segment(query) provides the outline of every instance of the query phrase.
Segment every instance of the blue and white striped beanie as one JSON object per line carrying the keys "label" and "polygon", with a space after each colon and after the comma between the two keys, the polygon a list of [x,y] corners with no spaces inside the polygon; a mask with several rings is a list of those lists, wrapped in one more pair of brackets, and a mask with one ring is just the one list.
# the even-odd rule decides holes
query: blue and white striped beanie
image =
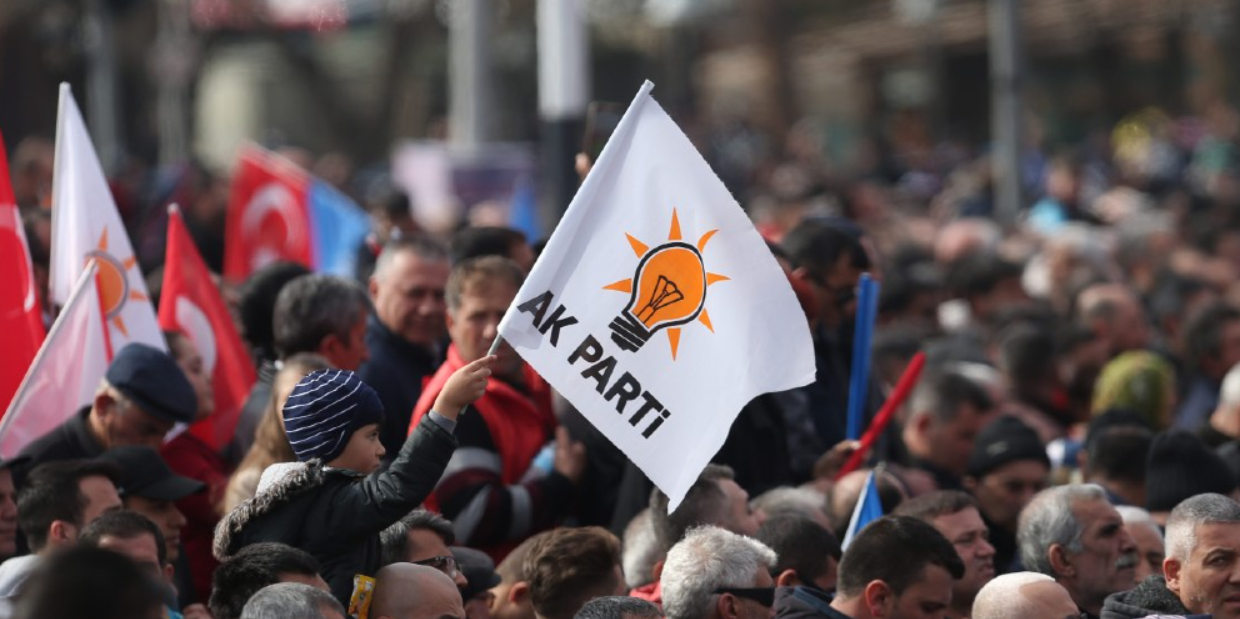
{"label": "blue and white striped beanie", "polygon": [[306,375],[297,383],[283,408],[285,427],[290,443],[299,460],[304,462],[318,457],[325,463],[333,460],[341,454],[356,430],[369,424],[382,423],[384,413],[382,404],[374,390],[358,378],[353,372],[345,370],[319,370]]}

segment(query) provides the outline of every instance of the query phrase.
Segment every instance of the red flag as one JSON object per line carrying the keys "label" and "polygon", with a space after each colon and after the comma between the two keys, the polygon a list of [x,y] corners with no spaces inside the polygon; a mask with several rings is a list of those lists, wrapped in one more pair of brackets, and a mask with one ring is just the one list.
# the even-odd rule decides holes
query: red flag
{"label": "red flag", "polygon": [[12,190],[3,137],[0,135],[0,265],[5,265],[0,280],[0,333],[4,334],[4,354],[0,355],[0,411],[6,410],[45,336],[41,310],[29,252],[20,215]]}
{"label": "red flag", "polygon": [[256,270],[276,261],[292,261],[308,266],[313,266],[312,243],[308,207],[308,175],[292,164],[256,146],[243,147],[233,179],[227,212],[224,275],[233,282],[243,280]]}
{"label": "red flag", "polygon": [[165,330],[181,332],[194,343],[212,377],[216,408],[211,416],[192,425],[189,432],[216,448],[221,448],[231,440],[243,404],[256,379],[253,364],[236,330],[221,296],[192,240],[178,210],[173,206],[169,214],[164,278],[158,315],[160,327]]}

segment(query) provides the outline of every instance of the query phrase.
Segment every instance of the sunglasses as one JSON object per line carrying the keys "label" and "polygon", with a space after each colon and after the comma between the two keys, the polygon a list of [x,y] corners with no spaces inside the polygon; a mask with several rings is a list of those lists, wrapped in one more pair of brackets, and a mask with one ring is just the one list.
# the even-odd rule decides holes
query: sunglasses
{"label": "sunglasses", "polygon": [[416,565],[428,566],[438,570],[444,573],[451,578],[455,579],[459,572],[458,566],[454,557],[450,555],[437,556],[423,560],[412,562]]}
{"label": "sunglasses", "polygon": [[738,597],[754,601],[765,607],[772,607],[775,600],[775,587],[769,587],[739,588],[725,587],[714,589],[713,594],[728,594]]}

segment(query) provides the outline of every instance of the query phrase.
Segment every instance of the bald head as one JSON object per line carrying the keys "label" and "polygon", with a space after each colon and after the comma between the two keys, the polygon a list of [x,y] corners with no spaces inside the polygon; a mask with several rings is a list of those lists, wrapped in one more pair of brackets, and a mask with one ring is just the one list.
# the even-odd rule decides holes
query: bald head
{"label": "bald head", "polygon": [[463,619],[465,615],[462,599],[455,582],[442,572],[431,567],[405,563],[395,563],[383,568],[377,573],[375,590],[369,616],[382,619]]}
{"label": "bald head", "polygon": [[1066,589],[1049,576],[1032,572],[1018,572],[999,576],[992,580],[981,589],[976,598],[972,610],[972,619],[1019,619],[1030,617],[1053,619],[1074,619],[1081,614]]}

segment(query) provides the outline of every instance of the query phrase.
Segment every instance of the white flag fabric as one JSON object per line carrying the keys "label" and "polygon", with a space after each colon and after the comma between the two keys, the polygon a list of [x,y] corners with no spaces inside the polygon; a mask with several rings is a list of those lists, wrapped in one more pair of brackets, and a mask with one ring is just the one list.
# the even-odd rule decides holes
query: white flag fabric
{"label": "white flag fabric", "polygon": [[74,285],[88,260],[97,259],[99,293],[109,334],[110,347],[109,358],[130,342],[141,342],[166,351],[166,346],[128,235],[124,227],[80,112],[68,85],[62,83],[56,137],[53,187],[52,228],[49,285],[52,302],[61,305],[65,304]]}
{"label": "white flag fabric", "polygon": [[91,403],[108,365],[103,319],[98,288],[96,283],[97,263],[92,260],[81,273],[64,306],[44,341],[0,423],[0,457],[7,459],[16,456],[26,445],[54,429],[83,406]]}
{"label": "white flag fabric", "polygon": [[724,442],[740,409],[757,395],[803,386],[814,379],[815,363],[807,320],[780,266],[746,215],[676,124],[648,93],[654,85],[646,82],[625,114],[500,324],[500,335],[668,495],[673,510]]}

